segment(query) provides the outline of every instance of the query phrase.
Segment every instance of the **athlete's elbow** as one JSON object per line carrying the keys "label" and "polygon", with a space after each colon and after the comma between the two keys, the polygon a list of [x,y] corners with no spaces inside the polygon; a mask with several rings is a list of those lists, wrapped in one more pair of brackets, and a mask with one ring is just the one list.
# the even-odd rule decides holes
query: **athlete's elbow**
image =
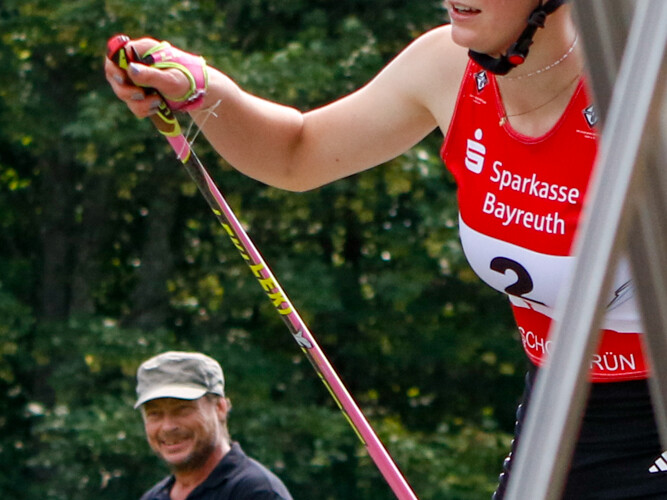
{"label": "athlete's elbow", "polygon": [[308,175],[298,168],[290,167],[287,172],[275,186],[291,192],[301,193],[313,190],[322,186],[325,183],[317,182]]}
{"label": "athlete's elbow", "polygon": [[279,181],[282,188],[289,191],[298,192],[305,192],[320,187],[323,183],[317,181],[317,176],[314,175],[317,165],[316,161],[307,153],[307,149],[304,145],[303,136],[303,128],[301,128],[299,133],[295,134],[283,156],[284,160],[282,167],[280,169],[281,173]]}

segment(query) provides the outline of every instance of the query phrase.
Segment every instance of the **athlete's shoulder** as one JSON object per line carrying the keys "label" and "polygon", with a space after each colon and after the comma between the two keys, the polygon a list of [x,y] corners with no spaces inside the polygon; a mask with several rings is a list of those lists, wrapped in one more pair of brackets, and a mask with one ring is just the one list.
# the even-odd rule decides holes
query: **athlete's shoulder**
{"label": "athlete's shoulder", "polygon": [[393,73],[399,73],[401,77],[419,92],[423,91],[425,86],[434,86],[438,89],[438,93],[442,95],[443,85],[458,89],[469,59],[467,49],[455,44],[451,35],[451,28],[448,24],[431,29],[416,38],[386,67]]}
{"label": "athlete's shoulder", "polygon": [[417,80],[421,95],[427,107],[431,110],[441,129],[446,130],[453,112],[461,83],[469,62],[468,49],[456,44],[452,38],[450,25],[442,25],[426,32],[416,39],[406,50],[415,67],[420,68],[420,72],[413,75],[412,79]]}
{"label": "athlete's shoulder", "polygon": [[462,74],[469,60],[468,53],[468,49],[456,44],[452,38],[451,25],[447,24],[432,29],[426,32],[416,39],[413,43],[417,48],[425,54],[429,54],[438,65],[447,68],[452,72],[457,72]]}

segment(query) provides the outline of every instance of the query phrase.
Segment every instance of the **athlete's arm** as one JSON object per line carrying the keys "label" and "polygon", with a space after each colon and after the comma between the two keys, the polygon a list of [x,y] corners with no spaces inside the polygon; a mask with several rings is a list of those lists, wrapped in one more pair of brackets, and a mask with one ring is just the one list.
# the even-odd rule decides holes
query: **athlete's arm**
{"label": "athlete's arm", "polygon": [[[363,88],[330,104],[306,113],[259,98],[240,89],[230,78],[213,68],[209,70],[209,88],[204,104],[204,109],[219,102],[214,114],[205,119],[206,111],[196,111],[191,113],[215,149],[238,170],[265,183],[286,189],[299,191],[313,188],[382,163],[406,151],[438,126],[446,128],[452,111],[466,59],[465,50],[452,44],[448,26],[429,31],[412,43]],[[158,88],[165,95],[184,95],[183,80],[176,70],[169,70],[169,78],[152,68],[142,68],[141,75],[129,74],[135,83]],[[151,99],[132,101],[128,88],[120,85],[113,76],[109,79],[119,97],[124,98],[132,110],[140,116],[149,113]]]}

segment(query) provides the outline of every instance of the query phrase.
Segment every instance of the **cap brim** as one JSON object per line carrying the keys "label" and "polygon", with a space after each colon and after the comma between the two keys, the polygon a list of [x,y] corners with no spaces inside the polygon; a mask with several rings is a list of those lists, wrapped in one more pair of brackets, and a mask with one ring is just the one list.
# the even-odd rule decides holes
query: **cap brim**
{"label": "cap brim", "polygon": [[143,404],[154,399],[167,398],[193,400],[198,399],[206,394],[207,390],[199,386],[197,387],[182,385],[164,385],[146,393],[139,397],[134,405],[134,409],[136,409]]}

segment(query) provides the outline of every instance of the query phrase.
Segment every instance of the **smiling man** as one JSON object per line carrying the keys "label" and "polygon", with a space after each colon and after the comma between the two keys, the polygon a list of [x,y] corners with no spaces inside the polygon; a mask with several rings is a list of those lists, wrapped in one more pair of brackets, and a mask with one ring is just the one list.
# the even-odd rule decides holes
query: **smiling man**
{"label": "smiling man", "polygon": [[239,444],[231,441],[227,426],[227,416],[231,408],[231,402],[224,394],[224,377],[219,363],[208,356],[198,353],[170,351],[156,356],[142,363],[137,372],[137,400],[135,405],[142,413],[147,440],[151,448],[170,467],[171,473],[142,496],[141,500],[293,500],[281,480],[261,464],[245,455]]}

